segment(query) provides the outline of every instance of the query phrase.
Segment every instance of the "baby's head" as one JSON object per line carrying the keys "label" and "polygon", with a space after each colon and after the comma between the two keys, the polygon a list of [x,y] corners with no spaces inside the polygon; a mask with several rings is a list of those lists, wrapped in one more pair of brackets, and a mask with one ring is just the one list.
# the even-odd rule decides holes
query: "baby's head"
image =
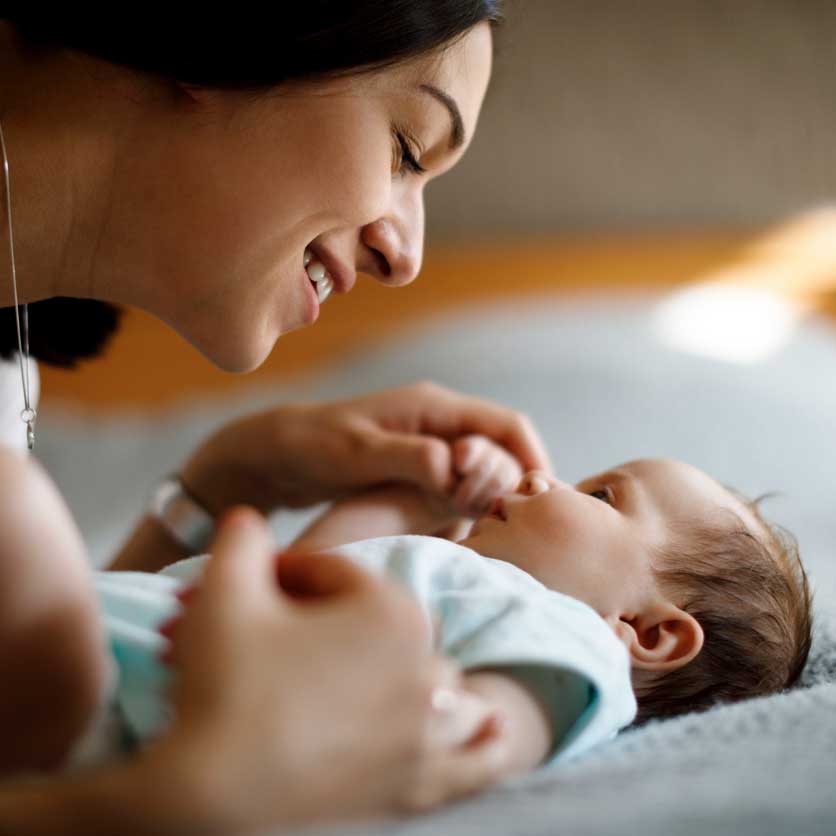
{"label": "baby's head", "polygon": [[809,653],[811,626],[811,593],[792,538],[766,524],[754,504],[737,496],[694,467],[670,460],[634,461],[572,486],[536,471],[525,474],[517,491],[495,502],[489,514],[478,521],[463,544],[484,555],[512,562],[551,588],[590,604],[610,625],[630,653],[639,708],[637,722],[706,708],[718,701],[732,701],[782,690],[796,682]]}

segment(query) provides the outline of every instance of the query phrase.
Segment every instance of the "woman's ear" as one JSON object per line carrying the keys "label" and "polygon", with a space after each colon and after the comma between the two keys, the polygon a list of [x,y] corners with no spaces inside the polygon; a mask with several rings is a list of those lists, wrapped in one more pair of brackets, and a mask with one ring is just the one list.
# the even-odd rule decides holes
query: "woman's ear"
{"label": "woman's ear", "polygon": [[636,616],[607,619],[620,639],[627,647],[633,668],[658,672],[667,672],[685,666],[699,654],[704,642],[704,634],[701,626],[690,614],[669,602]]}

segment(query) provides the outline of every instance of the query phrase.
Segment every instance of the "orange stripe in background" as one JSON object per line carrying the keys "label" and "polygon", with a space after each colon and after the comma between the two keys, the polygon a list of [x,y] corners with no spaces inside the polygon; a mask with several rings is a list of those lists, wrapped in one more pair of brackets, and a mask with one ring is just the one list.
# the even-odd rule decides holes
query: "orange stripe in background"
{"label": "orange stripe in background", "polygon": [[[45,407],[59,400],[90,409],[161,408],[191,396],[228,392],[305,372],[327,364],[330,359],[385,338],[402,325],[456,306],[525,295],[645,290],[721,276],[745,274],[752,259],[762,265],[776,256],[762,243],[780,239],[774,231],[763,239],[739,232],[709,232],[688,234],[592,236],[537,242],[474,245],[432,249],[427,255],[421,277],[408,287],[390,290],[364,277],[347,297],[334,296],[324,307],[315,326],[283,337],[266,363],[250,375],[232,375],[220,372],[162,323],[138,311],[127,311],[121,330],[105,357],[72,373],[42,366],[42,402]],[[792,264],[804,247],[788,248],[785,231],[791,227],[781,227],[778,232],[784,236],[780,257]],[[829,293],[836,282],[822,281],[821,252],[817,253],[816,294]],[[805,271],[789,269],[794,279]]]}

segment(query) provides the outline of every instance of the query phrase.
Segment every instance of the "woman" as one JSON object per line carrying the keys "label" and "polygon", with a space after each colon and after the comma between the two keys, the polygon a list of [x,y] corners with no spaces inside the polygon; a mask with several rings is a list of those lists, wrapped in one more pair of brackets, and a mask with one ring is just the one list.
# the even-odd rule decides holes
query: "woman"
{"label": "woman", "polygon": [[[20,303],[29,303],[32,353],[63,364],[96,352],[115,323],[107,303],[134,304],[163,319],[222,368],[242,372],[259,366],[281,334],[315,323],[320,303],[351,288],[359,270],[388,285],[406,285],[419,272],[423,234],[422,188],[457,162],[470,141],[491,71],[491,23],[498,19],[497,2],[475,0],[311,2],[256,20],[197,21],[186,31],[136,19],[108,27],[78,19],[0,23],[0,112],[12,178],[11,218]],[[77,777],[24,784],[8,780],[0,792],[0,830],[21,833],[226,833],[433,804],[485,786],[501,767],[502,739],[487,734],[481,707],[455,692],[456,672],[427,652],[419,615],[398,591],[333,558],[329,575],[307,578],[304,593],[321,597],[319,606],[301,606],[276,588],[265,520],[255,511],[308,504],[390,479],[409,480],[443,496],[453,489],[448,441],[475,431],[493,437],[527,468],[548,466],[542,446],[526,419],[512,412],[426,383],[334,404],[285,406],[225,426],[185,461],[179,473],[189,493],[212,515],[225,514],[212,541],[213,560],[175,635],[177,723],[163,740],[119,766]],[[39,640],[39,629],[73,624],[72,611],[93,605],[83,543],[55,487],[31,460],[0,446],[0,664],[9,683],[0,705],[6,718],[47,712],[56,692],[73,707],[66,728],[21,721],[18,740],[4,741],[5,772],[55,765],[85,728],[103,672],[80,669],[69,626],[59,649]],[[144,520],[116,560],[117,566],[152,569],[183,556],[181,546],[155,517]],[[6,310],[0,349],[7,354],[17,345],[13,311]],[[461,485],[455,499],[470,508],[482,502],[479,485]],[[43,667],[53,672],[51,694],[26,685]],[[254,705],[276,705],[273,724],[252,723]],[[13,306],[11,281],[0,290],[0,307]],[[0,248],[8,264],[12,241],[5,227]]]}

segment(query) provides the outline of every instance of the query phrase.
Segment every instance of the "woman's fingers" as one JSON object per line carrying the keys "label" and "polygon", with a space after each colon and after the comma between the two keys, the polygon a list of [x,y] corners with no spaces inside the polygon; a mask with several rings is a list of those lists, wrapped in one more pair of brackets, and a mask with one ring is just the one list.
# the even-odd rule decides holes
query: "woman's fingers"
{"label": "woman's fingers", "polygon": [[209,594],[218,599],[216,603],[222,606],[224,599],[239,596],[245,600],[256,601],[275,588],[275,550],[266,521],[259,513],[242,505],[226,513],[221,520],[210,550],[212,557],[207,563],[201,579],[200,589],[201,597]]}
{"label": "woman's fingers", "polygon": [[432,383],[422,383],[414,386],[409,394],[413,410],[420,411],[421,418],[420,429],[424,432],[452,438],[467,434],[478,434],[486,436],[502,446],[518,459],[523,470],[542,469],[551,473],[552,465],[544,444],[533,424],[526,415],[488,400],[460,394]]}
{"label": "woman's fingers", "polygon": [[452,481],[452,465],[449,445],[442,439],[426,435],[392,431],[382,428],[372,421],[368,421],[359,431],[363,437],[362,454],[352,463],[354,480],[362,484],[372,484],[389,481],[413,482],[431,493],[444,494],[450,489]]}
{"label": "woman's fingers", "polygon": [[[278,606],[280,594],[275,578],[274,549],[266,522],[262,516],[253,510],[242,506],[227,512],[220,521],[211,547],[212,557],[207,562],[198,586],[188,588],[178,595],[184,607],[188,607],[189,621],[198,632],[205,628],[201,625],[209,619],[221,623],[227,617],[233,620],[238,618],[238,601],[245,600],[255,609],[270,594]],[[184,619],[182,611],[161,625],[157,631],[170,642],[160,657],[164,663],[177,666],[182,662],[180,650]]]}
{"label": "woman's fingers", "polygon": [[[520,413],[489,401],[461,394],[432,383],[421,383],[373,394],[333,408],[345,411],[344,420],[336,422],[344,436],[347,454],[343,467],[334,477],[347,483],[364,485],[391,480],[412,482],[433,493],[447,494],[451,486],[456,452],[449,447],[466,438],[480,438],[501,450],[518,464],[520,470],[539,469],[550,471],[551,464],[543,443],[529,419]],[[346,466],[350,472],[350,478],[346,479]]]}

